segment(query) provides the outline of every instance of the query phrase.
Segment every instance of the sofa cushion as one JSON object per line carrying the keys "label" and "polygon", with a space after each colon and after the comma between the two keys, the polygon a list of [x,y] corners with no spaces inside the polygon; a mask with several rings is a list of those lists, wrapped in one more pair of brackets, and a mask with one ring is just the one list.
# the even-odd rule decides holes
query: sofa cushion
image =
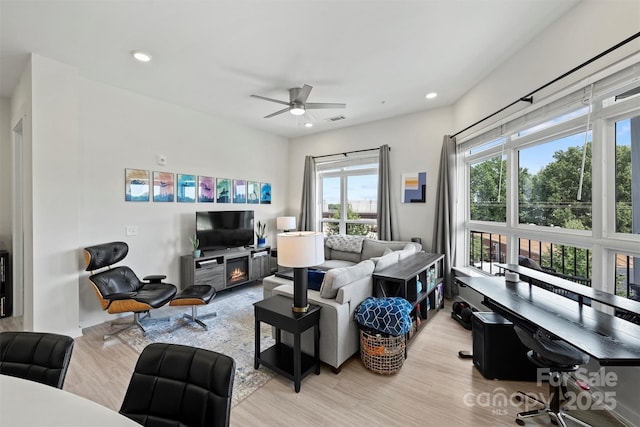
{"label": "sofa cushion", "polygon": [[355,281],[372,274],[374,270],[374,266],[373,262],[369,260],[365,260],[353,266],[333,269],[326,272],[320,291],[320,295],[322,298],[333,299],[337,296],[338,289]]}
{"label": "sofa cushion", "polygon": [[388,267],[392,265],[397,263],[399,259],[399,251],[395,251],[390,253],[379,258],[379,259],[375,265],[375,270],[376,272]]}
{"label": "sofa cushion", "polygon": [[413,244],[416,248],[416,252],[420,251],[422,248],[421,244],[411,242],[401,241],[389,241],[369,239],[365,239],[362,246],[361,260],[368,259],[375,257],[379,257],[384,255],[386,250],[389,249],[393,251],[397,250],[401,250],[408,244]]}

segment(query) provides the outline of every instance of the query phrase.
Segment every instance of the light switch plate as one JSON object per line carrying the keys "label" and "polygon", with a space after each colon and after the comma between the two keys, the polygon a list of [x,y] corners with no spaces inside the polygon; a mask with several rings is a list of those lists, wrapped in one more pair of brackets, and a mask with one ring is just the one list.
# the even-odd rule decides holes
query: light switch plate
{"label": "light switch plate", "polygon": [[138,230],[137,226],[126,226],[126,235],[129,236],[134,236],[138,234]]}

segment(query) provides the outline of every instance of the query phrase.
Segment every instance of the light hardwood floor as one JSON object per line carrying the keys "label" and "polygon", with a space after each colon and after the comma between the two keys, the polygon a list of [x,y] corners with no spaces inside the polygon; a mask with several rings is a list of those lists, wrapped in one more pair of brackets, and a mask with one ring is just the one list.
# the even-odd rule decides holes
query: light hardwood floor
{"label": "light hardwood floor", "polygon": [[[408,355],[401,370],[393,376],[382,376],[367,370],[356,355],[346,363],[338,375],[323,365],[320,376],[310,375],[303,380],[300,393],[294,393],[292,382],[277,376],[232,409],[231,426],[354,426],[363,425],[388,426],[515,426],[515,414],[522,409],[511,397],[518,389],[547,397],[547,385],[538,387],[535,383],[487,380],[474,368],[471,359],[458,359],[458,350],[471,350],[471,334],[449,317],[450,309],[449,303],[446,309],[439,311],[410,343]],[[64,386],[65,390],[83,396],[115,410],[119,409],[138,355],[134,350],[118,338],[102,341],[102,335],[110,329],[106,323],[83,330],[85,335],[76,339],[71,362]],[[601,411],[590,411],[588,420],[595,425],[608,426],[621,425]],[[0,319],[0,330],[20,329],[19,318]],[[550,425],[549,417],[544,416],[527,421],[527,425]]]}

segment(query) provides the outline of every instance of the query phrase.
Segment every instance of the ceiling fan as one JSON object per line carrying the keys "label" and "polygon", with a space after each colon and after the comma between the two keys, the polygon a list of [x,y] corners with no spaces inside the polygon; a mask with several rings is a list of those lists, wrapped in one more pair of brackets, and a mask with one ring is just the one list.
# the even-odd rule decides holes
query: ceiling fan
{"label": "ceiling fan", "polygon": [[346,104],[342,103],[308,103],[306,102],[312,89],[312,86],[304,84],[302,88],[289,88],[289,102],[279,100],[258,95],[249,95],[252,97],[272,102],[279,103],[288,107],[270,114],[263,118],[270,118],[288,111],[293,115],[298,116],[305,114],[306,110],[315,109],[321,109],[346,108]]}

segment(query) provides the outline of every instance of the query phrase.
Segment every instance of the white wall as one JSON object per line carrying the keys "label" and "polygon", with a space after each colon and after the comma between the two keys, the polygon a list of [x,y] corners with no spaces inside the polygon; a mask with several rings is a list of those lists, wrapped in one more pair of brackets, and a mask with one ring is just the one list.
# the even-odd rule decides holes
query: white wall
{"label": "white wall", "polygon": [[[32,195],[32,110],[32,68],[31,61],[29,61],[20,77],[19,82],[14,91],[11,98],[11,129],[15,129],[22,121],[22,173],[12,171],[12,178],[21,182],[22,194],[15,196],[22,198],[22,231],[24,244],[19,243],[19,238],[13,237],[12,245],[13,269],[13,282],[14,304],[13,311],[14,315],[23,314],[23,327],[27,330],[33,330],[33,275],[34,265],[32,243],[33,238]],[[8,194],[4,194],[2,199],[11,205],[13,211],[13,196],[12,191]],[[23,267],[15,268],[19,258],[23,259]],[[16,253],[16,245],[22,245],[18,248],[21,253]]]}
{"label": "white wall", "polygon": [[[496,67],[495,71],[463,96],[454,106],[454,123],[456,132],[511,103],[638,32],[640,25],[640,0],[583,0],[512,57]],[[594,72],[640,50],[640,39],[635,41],[596,61],[581,71],[575,73],[534,96],[534,101],[582,79]],[[503,117],[529,105],[523,102],[516,105],[497,117]],[[474,132],[493,121],[488,122],[469,131]]]}
{"label": "white wall", "polygon": [[33,249],[30,255],[34,259],[33,280],[33,329],[60,331],[72,335],[78,335],[78,295],[76,281],[78,270],[75,256],[78,242],[78,209],[81,185],[80,164],[80,148],[78,134],[78,74],[75,68],[33,54],[32,59],[32,187]]}
{"label": "white wall", "polygon": [[9,251],[12,240],[11,237],[11,203],[8,203],[6,197],[11,197],[11,183],[12,163],[11,116],[10,98],[0,97],[0,195],[3,201],[0,204],[0,240]]}
{"label": "white wall", "polygon": [[[430,248],[433,235],[436,189],[443,135],[452,131],[452,109],[444,108],[389,119],[295,139],[290,142],[289,156],[289,198],[287,204],[287,213],[299,216],[304,159],[306,155],[321,155],[339,153],[346,151],[375,148],[387,143],[391,148],[390,155],[392,201],[392,218],[394,230],[394,240],[408,240],[413,237],[421,237],[426,250]],[[401,204],[401,173],[427,171],[427,202],[423,204]]]}
{"label": "white wall", "polygon": [[[287,140],[234,124],[230,122],[82,78],[80,85],[80,139],[81,153],[79,166],[82,179],[78,209],[79,217],[79,235],[75,257],[81,260],[81,249],[86,246],[121,239],[129,244],[130,250],[125,262],[141,277],[150,274],[167,274],[167,281],[180,285],[179,257],[190,252],[188,236],[195,233],[195,210],[253,209],[257,220],[267,221],[269,234],[267,244],[275,242],[275,217],[284,213],[286,177],[280,170],[287,160]],[[273,190],[271,205],[131,202],[124,202],[124,168],[131,168],[266,182],[271,182]],[[80,307],[80,325],[85,326],[104,321],[110,316],[102,312],[87,278],[88,273],[79,275]],[[138,236],[126,236],[124,228],[129,225],[138,226]],[[158,154],[166,156],[167,166],[160,166],[155,162]]]}

